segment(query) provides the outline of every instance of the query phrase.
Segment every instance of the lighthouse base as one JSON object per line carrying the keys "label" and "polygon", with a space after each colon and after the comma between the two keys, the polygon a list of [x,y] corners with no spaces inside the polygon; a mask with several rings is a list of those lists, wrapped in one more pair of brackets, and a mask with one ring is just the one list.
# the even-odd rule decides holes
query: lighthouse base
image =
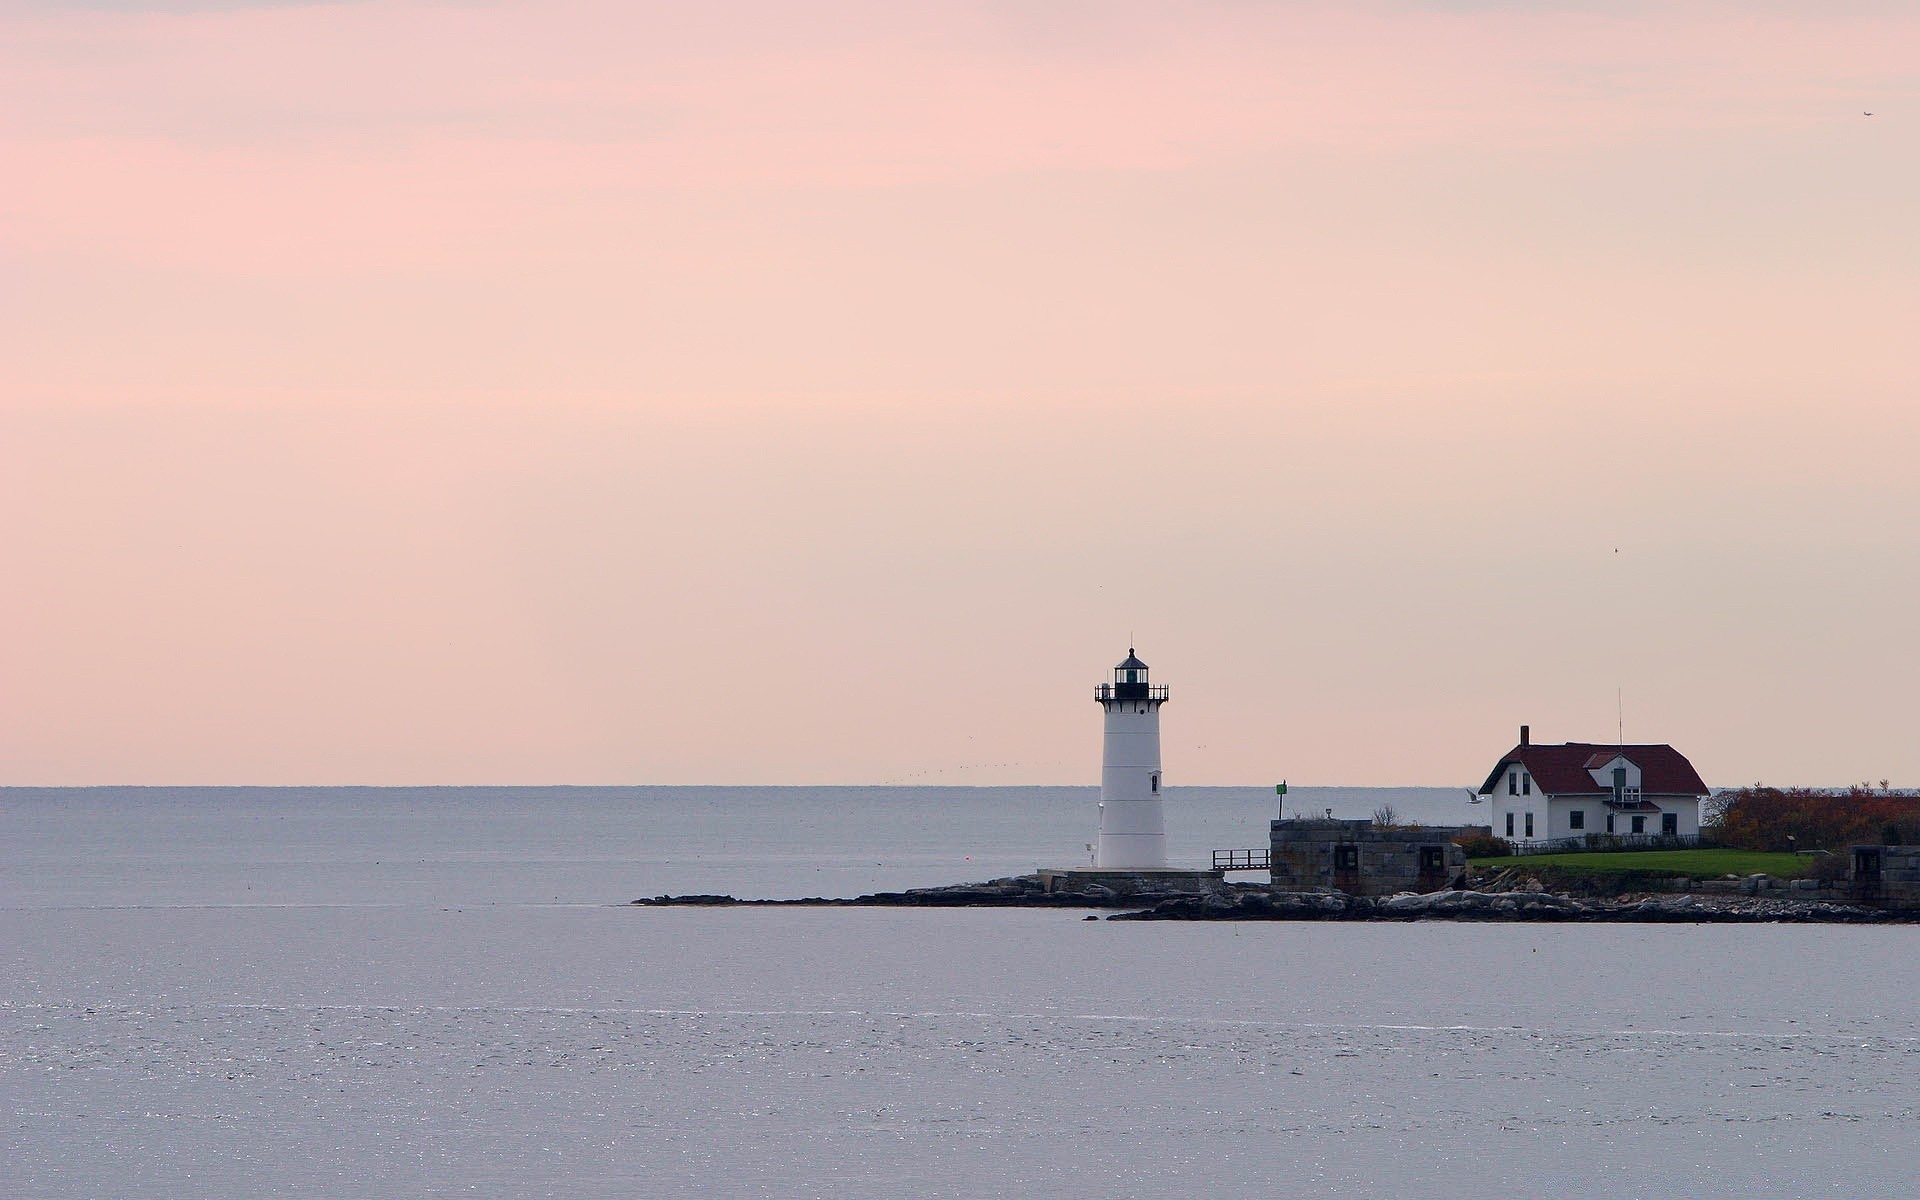
{"label": "lighthouse base", "polygon": [[1170,868],[1127,870],[1088,868],[1042,869],[1037,872],[1044,891],[1050,893],[1083,893],[1099,887],[1119,896],[1141,895],[1202,894],[1225,890],[1224,871]]}

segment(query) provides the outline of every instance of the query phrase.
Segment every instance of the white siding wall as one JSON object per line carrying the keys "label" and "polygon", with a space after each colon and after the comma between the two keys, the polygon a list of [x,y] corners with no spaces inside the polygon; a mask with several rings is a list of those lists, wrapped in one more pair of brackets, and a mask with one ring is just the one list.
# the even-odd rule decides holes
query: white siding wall
{"label": "white siding wall", "polygon": [[[1676,835],[1686,837],[1696,836],[1699,832],[1699,801],[1693,798],[1651,797],[1651,801],[1659,805],[1663,813],[1670,812],[1677,814]],[[1659,834],[1662,829],[1661,814],[1648,813],[1648,834]],[[1623,832],[1631,830],[1630,821],[1617,822]]]}
{"label": "white siding wall", "polygon": [[[1555,798],[1550,801],[1549,827],[1545,836],[1556,839],[1582,836],[1587,833],[1604,831],[1603,806],[1598,798]],[[1577,809],[1585,812],[1585,828],[1576,829],[1571,826],[1571,813]]]}
{"label": "white siding wall", "polygon": [[[1607,808],[1602,797],[1579,798],[1556,798],[1551,803],[1552,813],[1551,830],[1546,836],[1557,838],[1579,837],[1590,833],[1607,834]],[[1665,812],[1673,812],[1677,815],[1676,835],[1688,837],[1697,836],[1699,832],[1699,804],[1696,798],[1649,797]],[[1659,835],[1662,831],[1661,813],[1648,812],[1644,814],[1616,813],[1614,834],[1624,836],[1632,836],[1632,816],[1645,815],[1645,835]],[[1586,810],[1585,829],[1571,828],[1570,813],[1577,808]]]}
{"label": "white siding wall", "polygon": [[1664,799],[1658,801],[1665,810],[1678,812],[1678,833],[1683,836],[1697,836],[1700,831],[1700,805],[1697,797],[1678,801]]}
{"label": "white siding wall", "polygon": [[[1530,785],[1525,768],[1516,764],[1508,767],[1497,782],[1490,800],[1492,833],[1496,837],[1519,841],[1527,841],[1526,818],[1530,812],[1534,819],[1534,840],[1547,837],[1547,798]],[[1508,791],[1508,778],[1516,778],[1524,781],[1518,790],[1522,793],[1510,795]],[[1513,816],[1513,832],[1509,836],[1505,819],[1510,812]]]}

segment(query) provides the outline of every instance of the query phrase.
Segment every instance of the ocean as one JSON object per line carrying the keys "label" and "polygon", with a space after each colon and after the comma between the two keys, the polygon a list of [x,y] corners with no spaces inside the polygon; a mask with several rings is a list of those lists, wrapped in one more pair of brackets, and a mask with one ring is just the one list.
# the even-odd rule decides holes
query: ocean
{"label": "ocean", "polygon": [[[1024,1191],[1119,1197],[1290,1194],[1331,1197],[1912,1195],[1920,1139],[1920,927],[1450,924],[1110,923],[1054,910],[653,909],[623,902],[667,891],[826,896],[975,879],[1082,861],[1095,821],[1090,788],[0,789],[0,1096],[6,1114],[4,1194],[13,1197],[790,1197],[999,1196]],[[1208,849],[1261,845],[1276,799],[1270,789],[1170,789],[1169,831],[1175,859],[1204,863]],[[1463,789],[1296,789],[1288,807],[1363,817],[1382,804],[1431,824],[1472,820]]]}

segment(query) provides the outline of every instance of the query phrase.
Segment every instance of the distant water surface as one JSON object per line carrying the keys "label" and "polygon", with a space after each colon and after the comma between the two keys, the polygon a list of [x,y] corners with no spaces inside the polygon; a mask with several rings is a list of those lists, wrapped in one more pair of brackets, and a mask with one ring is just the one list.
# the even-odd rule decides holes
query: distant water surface
{"label": "distant water surface", "polygon": [[[1097,824],[1097,788],[1080,787],[105,788],[0,788],[0,810],[9,833],[5,903],[122,904],[358,903],[601,903],[669,892],[725,892],[744,897],[835,895],[959,882],[1083,863]],[[1190,866],[1210,863],[1212,849],[1264,845],[1278,799],[1271,788],[1171,788],[1167,800],[1170,858]],[[1361,817],[1390,804],[1401,819],[1461,824],[1479,812],[1461,788],[1306,788],[1288,793],[1289,809]]]}
{"label": "distant water surface", "polygon": [[[1043,910],[641,909],[607,902],[659,891],[838,894],[1028,870],[1084,843],[1092,818],[1090,789],[121,789],[0,792],[0,1089],[8,1197],[858,1197],[1013,1195],[1415,1197],[1908,1196],[1920,1137],[1920,928],[1783,926],[1126,924]],[[1259,842],[1273,794],[1259,789],[1204,789],[1169,799],[1177,857]],[[1419,820],[1459,820],[1459,793],[1333,790],[1311,802],[1357,816],[1386,801]]]}

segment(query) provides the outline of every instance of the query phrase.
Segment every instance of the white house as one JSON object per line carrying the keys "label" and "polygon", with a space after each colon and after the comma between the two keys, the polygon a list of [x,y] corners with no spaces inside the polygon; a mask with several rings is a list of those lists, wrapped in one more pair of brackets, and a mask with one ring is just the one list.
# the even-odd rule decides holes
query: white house
{"label": "white house", "polygon": [[1700,803],[1710,792],[1690,762],[1669,744],[1606,745],[1584,743],[1532,744],[1529,726],[1522,725],[1519,743],[1497,763],[1477,793],[1490,800],[1492,834],[1520,844],[1609,834],[1624,838],[1697,837],[1700,826]]}

